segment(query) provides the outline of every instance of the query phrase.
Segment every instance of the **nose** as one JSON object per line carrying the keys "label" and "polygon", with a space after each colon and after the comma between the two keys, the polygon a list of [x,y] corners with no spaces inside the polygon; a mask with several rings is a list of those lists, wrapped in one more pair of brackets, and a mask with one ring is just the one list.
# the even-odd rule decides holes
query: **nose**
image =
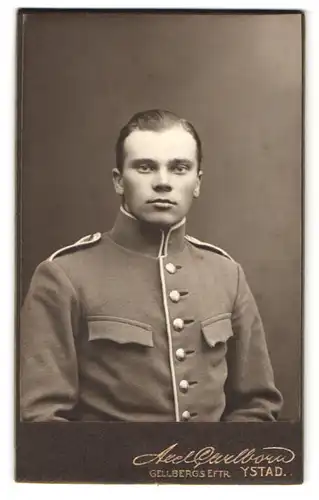
{"label": "nose", "polygon": [[157,192],[168,192],[172,190],[169,173],[165,167],[161,167],[163,168],[159,168],[154,177],[153,185],[153,189]]}

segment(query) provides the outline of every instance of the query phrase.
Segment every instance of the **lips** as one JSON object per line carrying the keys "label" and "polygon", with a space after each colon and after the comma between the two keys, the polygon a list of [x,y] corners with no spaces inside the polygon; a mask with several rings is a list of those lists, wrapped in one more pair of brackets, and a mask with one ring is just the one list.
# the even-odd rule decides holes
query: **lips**
{"label": "lips", "polygon": [[157,199],[148,200],[147,203],[152,204],[156,204],[161,205],[159,204],[168,205],[176,205],[176,202],[173,202],[172,200],[161,198],[155,198]]}

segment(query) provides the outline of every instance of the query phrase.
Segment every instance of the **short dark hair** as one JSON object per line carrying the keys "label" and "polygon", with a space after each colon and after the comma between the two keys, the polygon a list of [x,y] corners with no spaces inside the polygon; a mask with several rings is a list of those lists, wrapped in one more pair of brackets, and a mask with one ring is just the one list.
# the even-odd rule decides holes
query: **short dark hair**
{"label": "short dark hair", "polygon": [[116,165],[119,171],[122,171],[125,156],[124,147],[124,141],[130,134],[132,132],[136,130],[159,131],[167,129],[176,125],[182,126],[186,131],[190,133],[196,142],[197,152],[198,169],[199,171],[202,159],[202,145],[198,134],[194,126],[188,121],[178,116],[170,111],[158,109],[153,109],[151,110],[142,111],[133,115],[125,126],[121,130],[116,145]]}

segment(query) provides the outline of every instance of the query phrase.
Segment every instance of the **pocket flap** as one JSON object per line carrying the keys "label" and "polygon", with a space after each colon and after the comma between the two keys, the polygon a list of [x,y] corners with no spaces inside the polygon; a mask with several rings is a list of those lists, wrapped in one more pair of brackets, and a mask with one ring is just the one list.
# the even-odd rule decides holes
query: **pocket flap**
{"label": "pocket flap", "polygon": [[88,320],[89,336],[89,340],[110,340],[119,344],[123,344],[134,343],[150,347],[154,347],[153,339],[153,335],[151,326],[137,321],[126,319],[111,317],[89,317]]}
{"label": "pocket flap", "polygon": [[210,347],[214,347],[217,343],[222,342],[226,342],[229,338],[233,336],[232,325],[231,326],[230,314],[229,314],[203,321],[201,325],[202,325],[202,329],[203,335],[207,343]]}

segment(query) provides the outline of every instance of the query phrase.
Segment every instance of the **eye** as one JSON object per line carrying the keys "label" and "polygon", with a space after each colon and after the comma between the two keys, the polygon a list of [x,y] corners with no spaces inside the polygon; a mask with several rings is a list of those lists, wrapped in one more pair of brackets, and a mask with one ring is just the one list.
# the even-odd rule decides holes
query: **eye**
{"label": "eye", "polygon": [[137,171],[141,173],[148,173],[152,171],[153,169],[152,165],[146,163],[142,163],[137,166]]}
{"label": "eye", "polygon": [[187,172],[189,170],[189,166],[185,164],[181,163],[179,163],[172,166],[172,171],[178,174],[182,174]]}

